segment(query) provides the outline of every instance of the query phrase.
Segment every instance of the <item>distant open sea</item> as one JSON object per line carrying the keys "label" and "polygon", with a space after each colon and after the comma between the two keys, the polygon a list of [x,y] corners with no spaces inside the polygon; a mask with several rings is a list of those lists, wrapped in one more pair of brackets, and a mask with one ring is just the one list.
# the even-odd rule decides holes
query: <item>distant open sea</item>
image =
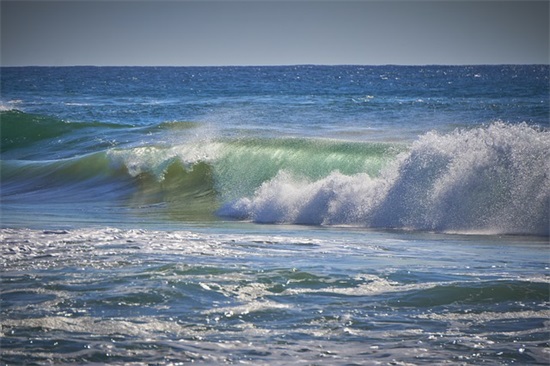
{"label": "distant open sea", "polygon": [[262,365],[425,365],[429,364],[542,365],[550,364],[550,262],[549,239],[550,167],[550,65],[445,66],[300,66],[270,67],[1,67],[0,107],[1,166],[0,206],[0,360],[2,364],[113,365],[245,364]]}

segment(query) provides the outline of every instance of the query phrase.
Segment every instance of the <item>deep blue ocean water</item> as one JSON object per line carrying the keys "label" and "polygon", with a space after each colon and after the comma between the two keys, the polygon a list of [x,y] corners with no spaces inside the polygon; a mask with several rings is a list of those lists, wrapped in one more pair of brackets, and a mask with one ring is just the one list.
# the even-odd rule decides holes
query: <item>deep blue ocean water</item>
{"label": "deep blue ocean water", "polygon": [[265,67],[1,67],[0,124],[1,149],[0,286],[0,358],[3,364],[135,364],[223,363],[360,365],[461,364],[548,364],[550,360],[550,254],[548,250],[550,182],[550,68],[546,65],[448,66],[303,66]]}

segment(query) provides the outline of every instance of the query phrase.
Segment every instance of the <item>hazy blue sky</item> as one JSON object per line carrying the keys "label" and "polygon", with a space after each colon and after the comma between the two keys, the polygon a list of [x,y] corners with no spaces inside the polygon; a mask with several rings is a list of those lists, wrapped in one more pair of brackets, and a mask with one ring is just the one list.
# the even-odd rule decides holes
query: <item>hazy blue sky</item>
{"label": "hazy blue sky", "polygon": [[171,1],[11,1],[1,0],[1,65],[268,65],[291,64],[469,64],[492,63],[549,63],[549,1],[338,1]]}

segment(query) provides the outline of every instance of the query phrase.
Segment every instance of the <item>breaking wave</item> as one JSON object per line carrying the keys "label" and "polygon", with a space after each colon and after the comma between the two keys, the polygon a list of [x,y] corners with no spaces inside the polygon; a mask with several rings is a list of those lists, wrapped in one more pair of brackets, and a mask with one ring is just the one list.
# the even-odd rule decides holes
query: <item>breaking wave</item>
{"label": "breaking wave", "polygon": [[[271,223],[322,225],[336,225],[468,233],[549,235],[550,165],[550,131],[525,124],[514,125],[496,122],[486,126],[443,134],[432,132],[421,136],[409,146],[404,143],[355,142],[313,138],[224,138],[172,139],[156,144],[154,138],[137,145],[112,147],[95,143],[79,151],[92,151],[52,160],[11,159],[21,151],[39,151],[41,146],[55,142],[69,151],[73,140],[59,140],[59,136],[70,134],[77,140],[87,141],[89,127],[102,129],[106,135],[129,127],[96,122],[70,123],[54,118],[10,110],[2,112],[2,152],[11,152],[1,161],[3,202],[40,201],[60,202],[106,200],[140,207],[155,204],[168,205],[175,216],[188,218],[194,215]],[[174,136],[174,130],[194,130],[199,124],[191,122],[166,122],[155,127],[162,132]]]}
{"label": "breaking wave", "polygon": [[263,183],[251,196],[238,199],[222,207],[219,211],[221,215],[267,223],[286,223],[324,225],[357,225],[361,226],[451,232],[549,235],[550,165],[550,133],[525,125],[509,125],[500,122],[470,130],[459,130],[447,135],[429,133],[420,137],[407,151],[400,154],[377,175],[362,173],[348,175],[336,170],[321,179],[311,179],[282,170],[272,179]]}

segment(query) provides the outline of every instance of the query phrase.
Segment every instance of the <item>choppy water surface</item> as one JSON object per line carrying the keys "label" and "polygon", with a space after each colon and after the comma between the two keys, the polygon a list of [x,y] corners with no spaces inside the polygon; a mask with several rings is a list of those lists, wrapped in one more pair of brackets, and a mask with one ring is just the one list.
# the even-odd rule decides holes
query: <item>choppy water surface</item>
{"label": "choppy water surface", "polygon": [[203,361],[214,363],[235,363],[286,364],[296,362],[330,364],[452,363],[543,364],[548,360],[548,259],[546,242],[527,238],[488,238],[400,233],[384,233],[304,228],[249,228],[190,231],[167,231],[100,229],[82,229],[66,231],[2,230],[2,356],[6,363],[32,362],[79,363],[129,362],[160,363]]}

